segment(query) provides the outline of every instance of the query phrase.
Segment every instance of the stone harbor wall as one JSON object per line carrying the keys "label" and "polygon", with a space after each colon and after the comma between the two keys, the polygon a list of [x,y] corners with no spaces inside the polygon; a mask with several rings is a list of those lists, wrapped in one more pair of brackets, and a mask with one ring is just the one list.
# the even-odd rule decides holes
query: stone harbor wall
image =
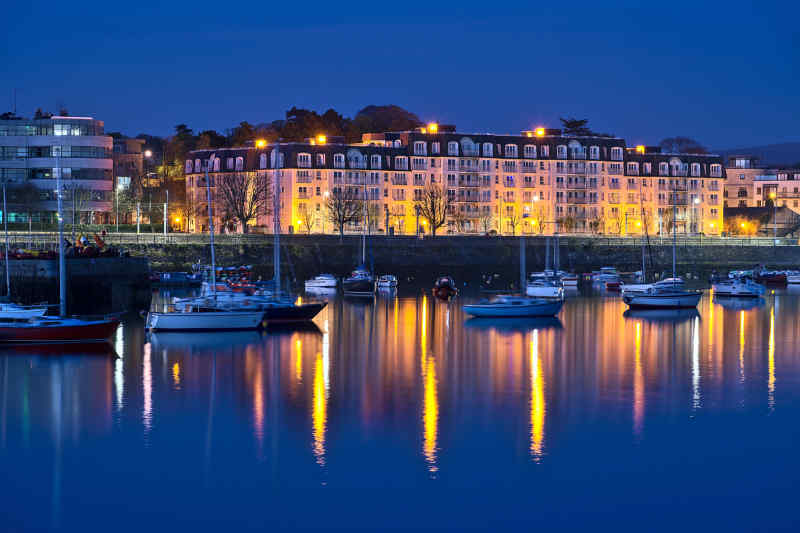
{"label": "stone harbor wall", "polygon": [[[498,274],[510,283],[519,279],[520,237],[442,237],[419,239],[411,237],[375,237],[367,239],[367,264],[376,273],[393,273],[406,282],[432,283],[437,275],[452,274],[459,282],[478,283],[485,274]],[[360,260],[361,240],[359,236],[295,236],[282,237],[282,272],[288,280],[300,282],[322,272],[345,276]],[[800,268],[800,246],[736,246],[713,244],[680,244],[678,248],[678,272],[682,275],[690,273],[704,279],[714,270],[748,269],[760,264],[776,268]],[[641,269],[642,250],[640,245],[607,244],[603,239],[561,239],[560,254],[560,268],[578,273],[588,272],[604,266],[614,266],[625,273]],[[167,271],[190,270],[192,262],[210,263],[209,245],[195,244],[145,245],[125,245],[132,255],[149,259],[152,269]],[[256,276],[272,277],[272,240],[267,237],[262,242],[246,244],[221,243],[216,246],[217,264],[222,266],[253,265]],[[647,270],[671,275],[672,253],[671,241],[653,239],[646,250]],[[526,270],[530,272],[544,269],[546,254],[544,237],[527,237],[526,242]]]}

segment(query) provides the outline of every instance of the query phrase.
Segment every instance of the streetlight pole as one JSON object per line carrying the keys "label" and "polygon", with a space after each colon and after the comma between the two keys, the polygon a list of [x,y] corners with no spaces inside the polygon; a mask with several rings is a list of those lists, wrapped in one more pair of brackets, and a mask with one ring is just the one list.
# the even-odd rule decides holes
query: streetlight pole
{"label": "streetlight pole", "polygon": [[773,201],[773,212],[774,210],[773,219],[773,246],[777,245],[776,244],[777,238],[777,196],[776,192],[772,192],[770,196]]}

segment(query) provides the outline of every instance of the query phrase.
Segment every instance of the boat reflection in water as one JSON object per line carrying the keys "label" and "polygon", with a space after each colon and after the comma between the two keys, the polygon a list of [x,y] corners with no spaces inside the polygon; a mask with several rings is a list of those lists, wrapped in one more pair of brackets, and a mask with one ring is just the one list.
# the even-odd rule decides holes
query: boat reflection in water
{"label": "boat reflection in water", "polygon": [[660,323],[681,323],[700,316],[696,308],[680,308],[676,309],[627,309],[622,315],[627,319],[640,319],[647,322]]}
{"label": "boat reflection in water", "polygon": [[714,303],[718,304],[725,309],[732,310],[748,310],[762,307],[766,304],[764,298],[753,298],[749,297],[745,298],[729,297],[724,298],[714,299]]}
{"label": "boat reflection in water", "polygon": [[254,330],[238,331],[198,332],[187,333],[183,332],[151,332],[149,337],[154,347],[176,349],[201,349],[241,347],[262,342],[262,333]]}
{"label": "boat reflection in water", "polygon": [[464,326],[469,329],[525,332],[538,329],[562,329],[563,325],[560,319],[556,317],[538,317],[516,318],[470,318],[464,322]]}

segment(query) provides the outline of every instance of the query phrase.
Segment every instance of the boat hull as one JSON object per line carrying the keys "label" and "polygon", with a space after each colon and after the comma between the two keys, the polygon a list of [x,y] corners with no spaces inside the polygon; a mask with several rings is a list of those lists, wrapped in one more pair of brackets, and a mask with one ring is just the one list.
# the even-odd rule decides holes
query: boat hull
{"label": "boat hull", "polygon": [[342,285],[344,293],[372,294],[374,291],[374,281],[370,279],[364,279],[350,280],[348,279],[343,281]]}
{"label": "boat hull", "polygon": [[528,285],[526,289],[526,294],[530,296],[542,298],[558,299],[563,297],[563,289],[560,287],[552,287],[532,286]]}
{"label": "boat hull", "polygon": [[496,318],[509,317],[552,317],[559,313],[563,305],[563,301],[555,301],[551,302],[539,302],[526,305],[486,304],[480,304],[464,305],[463,308],[466,313],[476,317],[492,317]]}
{"label": "boat hull", "polygon": [[306,304],[296,305],[282,307],[280,306],[265,309],[263,317],[267,324],[280,323],[303,322],[312,320],[326,305],[326,303],[310,303]]}
{"label": "boat hull", "polygon": [[635,293],[633,294],[623,294],[623,300],[630,308],[654,308],[658,309],[693,308],[697,306],[702,295],[701,293],[689,293],[678,295],[655,295]]}
{"label": "boat hull", "polygon": [[119,319],[96,321],[84,321],[76,319],[53,320],[61,325],[47,325],[48,321],[44,319],[41,323],[23,324],[12,326],[0,326],[0,343],[9,344],[21,343],[25,344],[34,343],[82,343],[107,342],[116,330],[120,323]]}
{"label": "boat hull", "polygon": [[712,286],[715,297],[724,297],[747,298],[759,298],[762,292],[745,287],[727,286],[714,284]]}
{"label": "boat hull", "polygon": [[152,331],[223,331],[257,329],[264,320],[264,310],[256,311],[194,312],[156,313],[152,312],[147,315],[146,328]]}

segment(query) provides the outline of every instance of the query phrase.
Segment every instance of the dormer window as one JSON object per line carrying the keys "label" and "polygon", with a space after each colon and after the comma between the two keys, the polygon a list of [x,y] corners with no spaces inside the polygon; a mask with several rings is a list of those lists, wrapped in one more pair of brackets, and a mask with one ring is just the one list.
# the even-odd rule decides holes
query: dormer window
{"label": "dormer window", "polygon": [[590,159],[597,160],[599,159],[599,155],[600,151],[598,146],[591,146],[589,150],[590,155]]}
{"label": "dormer window", "polygon": [[243,169],[243,157],[239,156],[240,157],[236,157],[235,168],[235,170],[240,171],[244,170]]}
{"label": "dormer window", "polygon": [[621,147],[612,147],[611,150],[611,160],[616,161],[621,161],[622,159],[622,153],[623,151]]}
{"label": "dormer window", "polygon": [[[263,169],[267,168],[267,156],[265,153],[261,153],[263,154],[260,154],[259,163],[259,169]],[[215,159],[215,169],[217,168],[219,159]]]}
{"label": "dormer window", "polygon": [[311,154],[307,153],[298,153],[297,156],[297,166],[301,168],[311,168]]}
{"label": "dormer window", "polygon": [[431,149],[431,153],[434,154],[439,154],[440,152],[440,142],[436,141],[437,142],[432,142]]}
{"label": "dormer window", "polygon": [[373,169],[380,169],[381,167],[381,156],[376,154],[372,154],[370,158],[370,167]]}
{"label": "dormer window", "polygon": [[518,149],[516,144],[506,144],[504,148],[504,153],[505,157],[512,158],[517,158],[518,156]]}
{"label": "dormer window", "polygon": [[234,160],[232,157],[228,157],[227,159],[226,157],[226,170],[233,170],[234,166]]}
{"label": "dormer window", "polygon": [[524,157],[527,158],[531,158],[535,159],[537,154],[536,145],[525,145],[524,148]]}
{"label": "dormer window", "polygon": [[426,148],[426,143],[423,141],[415,141],[414,144],[413,153],[416,155],[427,155]]}
{"label": "dormer window", "polygon": [[345,158],[344,154],[338,153],[334,155],[333,164],[334,168],[344,168],[345,166]]}
{"label": "dormer window", "polygon": [[192,173],[193,166],[192,161],[193,160],[186,160],[185,167],[185,173]]}
{"label": "dormer window", "polygon": [[458,142],[454,142],[450,141],[452,142],[448,142],[448,155],[457,156],[459,152],[458,151]]}
{"label": "dormer window", "polygon": [[492,143],[483,143],[483,147],[482,149],[484,158],[485,157],[493,157],[493,147]]}
{"label": "dormer window", "polygon": [[324,167],[325,165],[326,157],[325,159],[325,154],[321,153],[317,153],[319,154],[316,154],[316,166],[319,167]]}
{"label": "dormer window", "polygon": [[565,159],[567,156],[567,147],[564,145],[558,145],[557,148],[557,158],[561,159]]}
{"label": "dormer window", "polygon": [[691,176],[695,177],[699,177],[701,173],[700,170],[700,164],[698,163],[692,163],[691,166]]}

